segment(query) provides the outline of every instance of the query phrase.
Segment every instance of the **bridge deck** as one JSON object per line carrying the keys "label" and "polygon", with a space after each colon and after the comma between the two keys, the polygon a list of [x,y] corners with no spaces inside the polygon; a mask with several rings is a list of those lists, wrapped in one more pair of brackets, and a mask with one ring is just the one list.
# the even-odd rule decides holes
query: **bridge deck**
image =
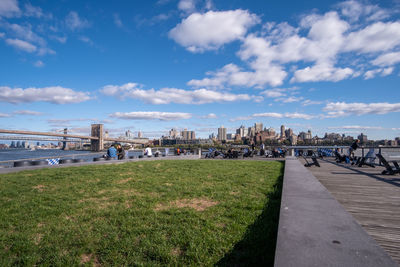
{"label": "bridge deck", "polygon": [[348,164],[338,164],[332,159],[319,160],[321,167],[319,168],[315,166],[308,168],[313,174],[331,193],[338,201],[358,222],[385,250],[390,256],[400,264],[400,175],[391,176],[385,175],[381,175],[381,171],[385,168],[379,166],[375,168],[367,167],[355,167]]}

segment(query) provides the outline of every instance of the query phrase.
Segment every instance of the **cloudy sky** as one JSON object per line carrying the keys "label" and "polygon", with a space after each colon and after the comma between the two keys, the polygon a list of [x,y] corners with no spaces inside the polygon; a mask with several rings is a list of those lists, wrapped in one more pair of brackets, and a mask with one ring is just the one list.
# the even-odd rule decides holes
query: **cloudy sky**
{"label": "cloudy sky", "polygon": [[400,135],[400,68],[400,1],[323,1],[317,0],[297,1],[181,0],[123,1],[33,0],[0,0],[0,128],[21,130],[54,131],[67,127],[74,133],[89,134],[90,123],[103,123],[113,136],[126,130],[141,131],[148,137],[164,136],[171,128],[195,130],[198,137],[206,137],[223,124],[231,133],[241,125],[250,126],[258,121],[277,130],[283,124],[297,132],[310,129],[315,134],[322,135],[326,132],[338,132],[355,136],[361,132],[374,139],[391,139]]}

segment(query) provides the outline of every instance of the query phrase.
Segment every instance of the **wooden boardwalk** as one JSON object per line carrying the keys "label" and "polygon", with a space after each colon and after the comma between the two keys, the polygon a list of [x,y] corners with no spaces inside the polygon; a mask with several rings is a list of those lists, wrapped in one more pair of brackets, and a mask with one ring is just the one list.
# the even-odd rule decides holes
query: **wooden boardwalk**
{"label": "wooden boardwalk", "polygon": [[400,175],[381,175],[381,171],[385,168],[379,166],[375,168],[367,167],[355,167],[348,164],[338,164],[332,159],[319,160],[321,166],[320,168],[313,166],[308,168],[313,174],[331,193],[338,201],[358,222],[385,250],[392,258],[400,264]]}

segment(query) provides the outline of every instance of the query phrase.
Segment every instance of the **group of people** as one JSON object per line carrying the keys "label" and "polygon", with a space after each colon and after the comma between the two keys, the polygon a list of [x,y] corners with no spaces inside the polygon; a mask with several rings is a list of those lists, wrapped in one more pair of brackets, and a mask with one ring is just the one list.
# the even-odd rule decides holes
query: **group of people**
{"label": "group of people", "polygon": [[347,155],[341,155],[338,150],[340,149],[336,149],[335,152],[336,162],[340,163],[341,162],[351,163],[351,162],[355,160],[354,152],[358,149],[360,141],[359,139],[356,139],[349,148],[348,153]]}
{"label": "group of people", "polygon": [[121,144],[116,143],[116,144],[113,145],[109,147],[108,151],[107,149],[107,153],[105,156],[106,158],[111,159],[116,159],[121,160],[125,158],[125,153],[124,149]]}

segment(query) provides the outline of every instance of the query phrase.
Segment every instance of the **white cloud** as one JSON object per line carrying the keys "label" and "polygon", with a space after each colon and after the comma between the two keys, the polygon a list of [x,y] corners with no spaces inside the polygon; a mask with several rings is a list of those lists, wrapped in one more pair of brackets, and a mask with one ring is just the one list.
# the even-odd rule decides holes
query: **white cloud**
{"label": "white cloud", "polygon": [[315,105],[319,105],[324,103],[321,101],[314,101],[307,99],[303,101],[302,104],[304,106]]}
{"label": "white cloud", "polygon": [[260,93],[261,94],[267,96],[265,97],[274,98],[286,96],[285,91],[284,89],[272,89],[270,90],[266,90]]}
{"label": "white cloud", "polygon": [[11,17],[17,16],[20,14],[20,10],[18,6],[18,1],[16,0],[1,0],[0,3],[0,17],[2,16],[10,18]]}
{"label": "white cloud", "polygon": [[9,32],[10,33],[16,36],[17,38],[22,39],[26,41],[31,43],[35,43],[43,47],[47,46],[46,45],[46,41],[41,37],[32,31],[32,26],[29,24],[23,26],[16,24],[10,24],[6,23],[5,25]]}
{"label": "white cloud", "polygon": [[11,117],[11,115],[6,113],[0,113],[0,118],[6,118]]}
{"label": "white cloud", "polygon": [[330,102],[322,109],[328,113],[327,117],[338,117],[354,115],[377,114],[385,114],[395,112],[400,112],[400,103],[370,103],[371,104],[361,103]]}
{"label": "white cloud", "polygon": [[295,71],[294,76],[291,80],[291,82],[310,82],[327,81],[331,81],[335,82],[351,77],[354,72],[351,68],[338,68],[333,66],[329,64],[316,64],[316,65]]}
{"label": "white cloud", "polygon": [[178,9],[184,12],[190,14],[188,13],[193,13],[196,9],[195,0],[180,0],[178,4]]}
{"label": "white cloud", "polygon": [[[367,5],[354,1],[347,1],[338,7],[347,19],[351,16],[357,21],[361,17],[365,18],[362,23],[352,24],[353,20],[344,20],[338,13],[333,11],[320,15],[314,14],[303,17],[298,28],[294,27],[285,22],[277,24],[272,22],[265,23],[260,33],[249,34],[245,37],[240,39],[243,43],[236,55],[250,68],[247,70],[236,64],[231,63],[214,72],[207,72],[204,79],[193,79],[188,82],[189,86],[217,89],[234,86],[263,88],[267,85],[278,86],[282,84],[287,77],[286,64],[292,64],[289,69],[294,73],[289,81],[297,83],[327,81],[336,82],[346,79],[359,77],[370,63],[383,67],[400,63],[400,55],[398,51],[392,51],[400,46],[400,22],[395,21],[387,22],[370,22],[389,17],[390,12],[375,5]],[[379,74],[383,76],[391,74],[393,69],[380,70]],[[371,62],[366,62],[371,55],[378,57]],[[355,63],[354,57],[357,57],[360,62]],[[372,77],[370,72],[366,77]],[[384,52],[388,54],[378,55]]]}
{"label": "white cloud", "polygon": [[139,84],[135,83],[128,83],[121,86],[109,85],[103,87],[100,92],[106,95],[113,96],[123,99],[128,98],[138,99],[150,104],[168,104],[172,103],[187,104],[204,104],[218,102],[223,102],[246,101],[250,100],[259,101],[259,97],[255,96],[250,96],[246,94],[233,94],[225,92],[218,92],[204,89],[192,90],[194,91],[172,88],[163,88],[159,90],[149,89],[150,90],[141,89]]}
{"label": "white cloud", "polygon": [[79,40],[83,42],[89,44],[87,45],[93,46],[94,44],[94,43],[89,37],[85,36],[81,36],[77,38],[79,39]]}
{"label": "white cloud", "polygon": [[251,119],[263,117],[272,118],[279,118],[277,119],[283,118],[298,119],[302,119],[309,120],[314,118],[317,116],[306,114],[300,113],[294,112],[296,113],[280,113],[272,112],[269,112],[265,113],[256,113],[249,116],[238,117],[229,121],[251,120],[249,119]]}
{"label": "white cloud", "polygon": [[209,114],[202,116],[201,117],[201,118],[206,119],[213,119],[217,118],[217,115],[213,113],[209,113]]}
{"label": "white cloud", "polygon": [[338,3],[338,7],[341,9],[342,16],[343,15],[353,22],[357,21],[362,17],[366,17],[366,20],[371,21],[380,20],[389,17],[389,11],[381,8],[379,6],[375,5],[366,5],[354,0],[348,0],[350,1],[345,1],[339,4]]}
{"label": "white cloud", "polygon": [[5,22],[0,25],[7,29],[7,35],[17,37],[13,39],[9,38],[8,44],[10,44],[20,49],[30,53],[37,52],[38,55],[55,54],[55,51],[47,47],[47,43],[46,40],[34,32],[32,30],[32,26],[29,24],[22,25],[16,24],[12,24]]}
{"label": "white cloud", "polygon": [[25,6],[25,10],[24,15],[29,17],[33,17],[40,18],[44,16],[44,15],[41,8],[39,7],[32,6],[30,3],[26,3]]}
{"label": "white cloud", "polygon": [[18,49],[26,52],[31,53],[35,52],[37,49],[38,48],[34,45],[28,42],[22,40],[16,39],[6,39],[6,43]]}
{"label": "white cloud", "polygon": [[353,125],[349,125],[347,126],[330,127],[327,128],[332,129],[352,129],[369,130],[382,130],[385,128],[378,126],[365,126]]}
{"label": "white cloud", "polygon": [[128,120],[154,120],[169,121],[174,120],[189,119],[193,116],[189,113],[171,112],[159,112],[155,111],[151,112],[146,112],[143,111],[139,112],[125,112],[127,113],[116,112],[109,115],[110,117]]}
{"label": "white cloud", "polygon": [[67,37],[65,36],[59,37],[61,36],[51,36],[51,38],[63,44],[66,43],[67,39]]}
{"label": "white cloud", "polygon": [[38,102],[39,101],[48,102],[56,104],[61,104],[78,103],[86,101],[92,98],[85,92],[77,92],[71,89],[58,86],[41,88],[28,88],[24,89],[20,88],[12,88],[4,86],[0,86],[0,102],[6,102],[15,104],[20,103]]}
{"label": "white cloud", "polygon": [[35,111],[27,110],[17,110],[19,111],[14,111],[13,114],[20,115],[24,115],[39,116],[44,115],[42,114],[44,113]]}
{"label": "white cloud", "polygon": [[34,64],[34,66],[39,67],[43,67],[44,65],[44,63],[40,60],[36,61]]}
{"label": "white cloud", "polygon": [[391,66],[396,64],[400,62],[400,52],[391,52],[389,53],[388,53],[381,55],[374,60],[373,59],[372,64],[380,66]]}
{"label": "white cloud", "polygon": [[366,80],[371,79],[375,77],[379,74],[383,77],[389,75],[393,72],[394,68],[393,67],[390,67],[386,68],[382,68],[366,71],[364,75],[364,79]]}
{"label": "white cloud", "polygon": [[0,31],[0,38],[3,38],[5,35],[5,33],[1,33]]}
{"label": "white cloud", "polygon": [[305,98],[301,97],[290,96],[288,97],[283,97],[277,98],[273,101],[287,103],[299,102]]}
{"label": "white cloud", "polygon": [[381,22],[377,22],[371,25],[370,25],[359,31],[350,33],[347,37],[345,42],[344,51],[354,51],[366,53],[377,52],[382,52],[387,51],[394,48],[400,44],[400,22],[389,22],[385,23]]}
{"label": "white cloud", "polygon": [[75,31],[73,30],[78,30],[90,27],[90,23],[85,19],[84,18],[80,18],[77,12],[73,11],[72,11],[66,16],[65,21],[66,25],[70,30]]}
{"label": "white cloud", "polygon": [[206,50],[215,50],[225,44],[241,38],[245,35],[248,29],[259,22],[259,18],[254,14],[252,14],[245,10],[239,10],[217,12],[213,11],[209,11],[203,14],[197,13],[193,13],[169,32],[169,37],[192,52],[202,52]]}
{"label": "white cloud", "polygon": [[123,26],[123,24],[120,18],[119,14],[116,14],[116,12],[113,16],[114,20],[114,24],[118,27],[122,28]]}

